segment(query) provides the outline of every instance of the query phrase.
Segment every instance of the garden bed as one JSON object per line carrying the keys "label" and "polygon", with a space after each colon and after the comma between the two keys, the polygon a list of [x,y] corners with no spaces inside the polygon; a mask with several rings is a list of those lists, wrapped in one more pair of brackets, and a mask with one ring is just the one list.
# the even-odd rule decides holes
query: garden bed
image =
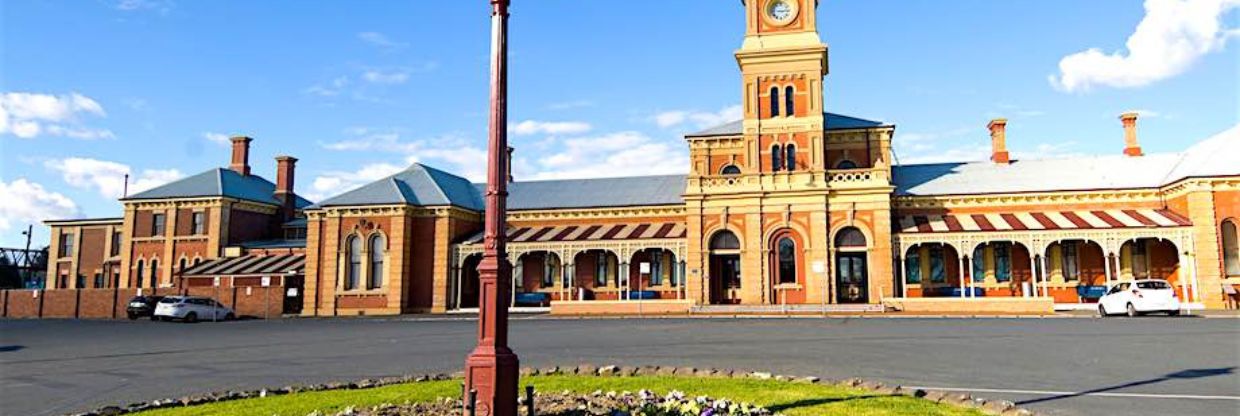
{"label": "garden bed", "polygon": [[[584,365],[579,367],[528,369],[522,371],[521,385],[534,385],[536,392],[539,415],[569,414],[566,407],[553,407],[554,403],[595,399],[604,405],[609,396],[635,395],[647,389],[657,396],[679,391],[690,400],[703,396],[759,406],[774,413],[792,416],[805,415],[1029,415],[1028,411],[1013,408],[1010,402],[982,400],[961,394],[905,389],[854,379],[826,383],[813,377],[789,377],[757,372],[660,367],[596,367]],[[129,407],[108,409],[148,416],[216,415],[300,416],[313,415],[441,415],[443,410],[458,407],[462,380],[444,375],[435,375],[310,386],[293,386],[257,392],[234,392],[164,400]],[[98,411],[91,414],[109,414]]]}

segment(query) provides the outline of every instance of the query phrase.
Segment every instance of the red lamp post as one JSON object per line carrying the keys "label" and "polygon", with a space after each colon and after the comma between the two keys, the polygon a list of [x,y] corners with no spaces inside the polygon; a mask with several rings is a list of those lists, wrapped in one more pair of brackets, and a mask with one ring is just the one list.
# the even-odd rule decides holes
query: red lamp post
{"label": "red lamp post", "polygon": [[[507,24],[509,0],[489,0],[492,8],[491,92],[489,130],[487,184],[485,199],[484,253],[478,269],[480,282],[478,328],[478,343],[466,360],[464,400],[467,406],[473,405],[477,416],[517,416],[518,358],[508,346],[508,308],[507,301],[510,297],[511,266],[507,259],[506,246],[507,148],[506,128],[507,92]],[[469,403],[471,395],[476,397],[475,403]]]}

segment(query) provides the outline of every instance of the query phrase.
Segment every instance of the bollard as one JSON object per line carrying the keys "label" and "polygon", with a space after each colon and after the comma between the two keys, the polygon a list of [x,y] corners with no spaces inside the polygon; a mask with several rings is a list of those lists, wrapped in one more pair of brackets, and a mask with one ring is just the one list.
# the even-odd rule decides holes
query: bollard
{"label": "bollard", "polygon": [[535,416],[534,391],[534,385],[526,385],[526,394],[527,416]]}
{"label": "bollard", "polygon": [[468,416],[476,416],[477,389],[470,389],[468,397],[469,401],[467,408],[468,412]]}

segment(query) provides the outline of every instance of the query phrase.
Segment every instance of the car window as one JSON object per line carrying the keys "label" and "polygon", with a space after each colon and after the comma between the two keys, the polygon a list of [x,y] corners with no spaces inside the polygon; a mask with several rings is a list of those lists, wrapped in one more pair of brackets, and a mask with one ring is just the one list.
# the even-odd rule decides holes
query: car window
{"label": "car window", "polygon": [[164,298],[159,301],[159,303],[164,304],[173,304],[178,303],[179,299],[175,298]]}
{"label": "car window", "polygon": [[1136,284],[1138,288],[1142,289],[1163,290],[1172,288],[1167,282],[1163,281],[1147,281],[1145,282],[1139,282]]}
{"label": "car window", "polygon": [[1120,292],[1122,289],[1122,285],[1114,285],[1108,292],[1108,294],[1114,294]]}

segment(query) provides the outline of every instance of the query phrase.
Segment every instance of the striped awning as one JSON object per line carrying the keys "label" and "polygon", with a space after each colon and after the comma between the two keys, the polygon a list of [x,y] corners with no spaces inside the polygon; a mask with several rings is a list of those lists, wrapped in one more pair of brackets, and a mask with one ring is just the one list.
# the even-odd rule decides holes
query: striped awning
{"label": "striped awning", "polygon": [[906,215],[898,217],[897,226],[898,232],[913,233],[1019,231],[1134,228],[1178,227],[1191,225],[1190,221],[1179,215],[1168,210],[1140,209],[1136,210],[1098,210],[965,214],[925,215]]}
{"label": "striped awning", "polygon": [[252,255],[220,258],[207,261],[189,268],[181,274],[185,277],[210,276],[226,276],[285,275],[290,273],[299,274],[304,273],[305,255],[301,254],[285,254],[283,255],[268,255],[264,256]]}
{"label": "striped awning", "polygon": [[[682,223],[627,223],[625,224],[582,225],[539,226],[531,227],[510,227],[507,231],[508,242],[513,243],[559,242],[651,239],[673,239],[686,237],[686,226]],[[466,240],[464,244],[473,244],[481,242],[484,234],[479,233]]]}

